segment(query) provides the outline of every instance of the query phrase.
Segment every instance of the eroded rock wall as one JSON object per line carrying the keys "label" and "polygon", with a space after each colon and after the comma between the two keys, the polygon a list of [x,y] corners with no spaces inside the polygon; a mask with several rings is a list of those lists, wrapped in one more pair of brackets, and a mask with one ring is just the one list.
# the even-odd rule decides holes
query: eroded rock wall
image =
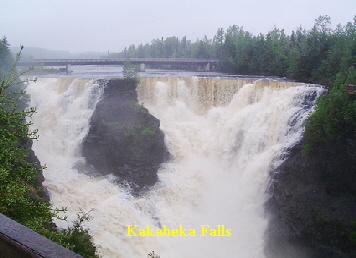
{"label": "eroded rock wall", "polygon": [[[312,154],[304,155],[302,150],[303,141],[290,150],[290,154],[283,164],[274,173],[274,181],[271,186],[271,197],[266,205],[267,210],[270,220],[268,231],[266,233],[268,241],[266,249],[269,254],[268,257],[274,258],[295,257],[319,258],[326,257],[340,257],[347,258],[356,257],[355,247],[352,242],[351,238],[356,229],[352,227],[352,222],[356,217],[356,198],[354,194],[346,188],[333,187],[334,183],[332,179],[325,179],[323,165]],[[330,160],[336,157],[329,157]]]}
{"label": "eroded rock wall", "polygon": [[134,192],[138,192],[146,187],[154,185],[157,180],[157,172],[159,165],[165,161],[169,155],[164,142],[164,135],[160,128],[160,121],[148,113],[146,109],[137,102],[136,85],[134,81],[129,81],[121,79],[111,79],[107,84],[104,91],[103,97],[97,105],[96,109],[91,119],[89,132],[83,143],[83,154],[86,159],[87,163],[93,166],[96,172],[104,175],[109,174],[115,175],[120,183],[128,183],[132,188]]}

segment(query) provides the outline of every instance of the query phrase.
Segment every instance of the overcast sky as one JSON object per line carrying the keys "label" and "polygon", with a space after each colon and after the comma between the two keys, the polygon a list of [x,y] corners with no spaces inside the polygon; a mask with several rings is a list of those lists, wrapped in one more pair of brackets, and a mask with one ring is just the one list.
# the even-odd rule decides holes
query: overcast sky
{"label": "overcast sky", "polygon": [[131,44],[150,43],[152,39],[176,36],[180,38],[184,36],[193,41],[206,35],[212,39],[218,28],[227,28],[233,25],[243,26],[245,30],[249,31],[256,35],[260,33],[266,33],[275,26],[286,31],[288,35],[299,26],[309,30],[313,25],[316,18],[321,15],[330,15],[333,29],[339,22],[343,25],[353,20],[356,10],[356,0],[181,0],[177,1],[163,0],[0,0],[0,37],[6,36],[11,46],[39,47],[51,50],[66,50],[72,52],[101,51],[119,52]]}

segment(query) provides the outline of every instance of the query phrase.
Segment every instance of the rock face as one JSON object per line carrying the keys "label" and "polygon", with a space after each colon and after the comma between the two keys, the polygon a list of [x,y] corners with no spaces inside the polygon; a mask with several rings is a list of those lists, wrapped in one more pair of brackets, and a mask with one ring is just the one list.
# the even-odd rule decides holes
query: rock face
{"label": "rock face", "polygon": [[340,181],[337,183],[330,178],[325,178],[321,163],[311,155],[302,155],[302,151],[303,141],[290,150],[290,155],[274,174],[274,182],[270,189],[271,197],[266,204],[266,210],[271,219],[267,233],[267,244],[266,251],[271,258],[300,257],[356,257],[355,247],[356,227],[352,226],[352,221],[356,219],[356,198],[353,192],[346,188],[340,187]]}
{"label": "rock face", "polygon": [[36,180],[34,186],[36,187],[36,191],[35,193],[45,201],[48,202],[50,201],[50,196],[48,190],[42,186],[45,179],[43,175],[42,168],[41,164],[38,158],[32,149],[33,140],[27,138],[27,139],[22,140],[22,143],[25,147],[28,153],[28,155],[25,160],[33,165],[38,171],[36,175]]}
{"label": "rock face", "polygon": [[138,104],[136,90],[136,85],[134,81],[129,81],[121,79],[111,79],[105,88],[103,97],[97,105],[96,109],[91,119],[89,132],[83,143],[83,154],[86,159],[87,163],[93,166],[95,171],[105,175],[112,174],[118,177],[119,182],[123,183],[127,182],[136,193],[146,187],[154,185],[157,180],[157,172],[159,165],[167,159],[169,155],[164,142],[164,134],[159,130],[160,124],[159,120],[150,115],[144,107]]}

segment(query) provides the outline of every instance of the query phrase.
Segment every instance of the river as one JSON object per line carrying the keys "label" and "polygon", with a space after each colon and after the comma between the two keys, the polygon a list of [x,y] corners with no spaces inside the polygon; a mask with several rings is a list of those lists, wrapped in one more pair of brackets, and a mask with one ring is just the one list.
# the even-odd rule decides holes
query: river
{"label": "river", "polygon": [[[37,113],[32,117],[33,127],[38,129],[40,137],[32,146],[43,165],[48,167],[44,170],[45,184],[50,193],[53,207],[68,207],[68,221],[55,221],[59,227],[66,228],[76,217],[76,213],[81,210],[90,212],[92,219],[85,223],[97,246],[100,257],[146,257],[152,250],[163,258],[189,257],[221,257],[260,258],[264,257],[265,232],[269,222],[264,212],[264,204],[268,196],[267,191],[270,180],[270,174],[280,164],[290,148],[301,139],[304,129],[303,122],[313,110],[314,101],[324,90],[318,86],[272,79],[250,78],[228,78],[220,74],[196,74],[185,72],[149,71],[142,75],[137,91],[139,101],[148,109],[150,113],[161,121],[161,129],[165,134],[167,147],[172,156],[171,160],[162,165],[158,173],[159,182],[143,196],[133,197],[125,189],[114,184],[111,176],[94,177],[79,169],[76,165],[84,160],[81,156],[81,143],[88,131],[90,118],[102,94],[105,81],[101,79],[112,77],[117,72],[92,70],[79,69],[69,76],[46,76],[28,84],[27,91],[31,97],[30,106],[36,107]],[[170,229],[170,236],[133,236],[146,228],[162,229],[161,233],[166,234]]]}

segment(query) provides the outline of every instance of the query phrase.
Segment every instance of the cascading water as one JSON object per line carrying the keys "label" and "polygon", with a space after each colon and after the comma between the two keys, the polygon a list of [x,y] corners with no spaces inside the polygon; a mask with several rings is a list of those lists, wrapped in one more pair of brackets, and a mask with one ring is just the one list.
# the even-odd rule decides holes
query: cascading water
{"label": "cascading water", "polygon": [[[74,220],[79,209],[87,211],[93,208],[92,219],[87,223],[101,257],[145,257],[152,250],[164,257],[226,257],[253,258],[264,257],[264,233],[268,224],[263,211],[270,170],[279,164],[281,156],[300,139],[303,131],[303,122],[310,113],[315,99],[322,91],[321,87],[287,82],[192,78],[185,79],[173,78],[141,78],[141,82],[137,89],[139,100],[150,112],[161,121],[161,128],[166,136],[166,144],[173,158],[169,163],[163,164],[158,174],[159,181],[152,190],[139,197],[134,197],[112,182],[110,177],[91,177],[72,167],[80,160],[80,143],[88,129],[89,119],[100,96],[101,88],[94,80],[72,79],[43,79],[28,85],[27,91],[31,96],[31,105],[38,109],[33,118],[34,127],[39,129],[40,138],[33,147],[41,162],[49,167],[44,171],[45,185],[49,190],[53,207],[68,207],[70,220]],[[195,236],[128,236],[128,225],[137,225],[136,233],[148,225],[154,229],[187,229],[186,233],[195,232]],[[66,222],[58,221],[58,226],[67,227]],[[226,236],[213,236],[209,234],[217,234]]]}

